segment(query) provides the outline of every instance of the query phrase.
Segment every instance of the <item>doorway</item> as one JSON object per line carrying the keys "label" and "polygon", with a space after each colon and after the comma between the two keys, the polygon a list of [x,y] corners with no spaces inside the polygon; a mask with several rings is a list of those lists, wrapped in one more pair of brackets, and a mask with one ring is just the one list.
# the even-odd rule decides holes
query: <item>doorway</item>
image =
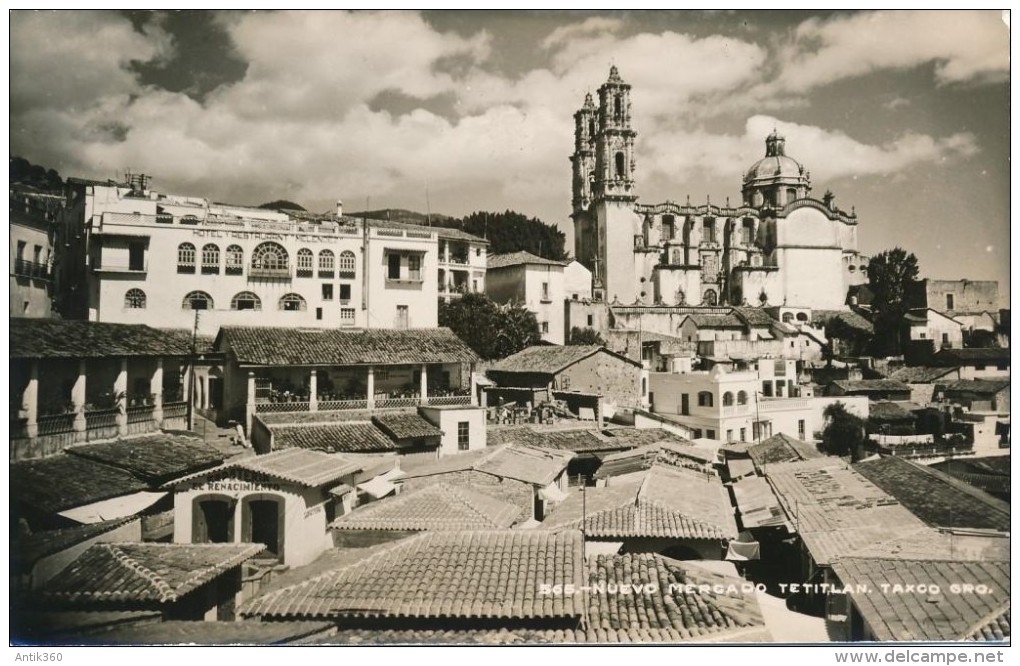
{"label": "doorway", "polygon": [[192,543],[232,543],[234,502],[226,499],[202,499],[195,502],[193,514],[193,528]]}
{"label": "doorway", "polygon": [[265,498],[246,500],[243,516],[243,541],[250,543],[263,543],[267,549],[267,553],[279,559],[283,557],[281,517],[280,501],[274,498]]}

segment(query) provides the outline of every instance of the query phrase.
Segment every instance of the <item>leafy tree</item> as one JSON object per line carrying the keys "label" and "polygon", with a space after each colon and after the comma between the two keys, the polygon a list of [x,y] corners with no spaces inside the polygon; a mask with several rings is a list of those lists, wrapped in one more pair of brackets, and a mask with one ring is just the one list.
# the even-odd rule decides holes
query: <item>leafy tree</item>
{"label": "leafy tree", "polygon": [[827,406],[823,412],[826,422],[822,436],[822,449],[830,455],[858,457],[863,446],[865,434],[865,424],[864,420],[848,411],[842,402],[836,402]]}
{"label": "leafy tree", "polygon": [[534,314],[517,304],[498,305],[483,294],[470,293],[450,303],[441,302],[439,306],[438,319],[440,326],[448,327],[481,357],[487,360],[494,360],[504,358],[540,341],[541,337],[539,326]]}
{"label": "leafy tree", "polygon": [[1000,347],[998,339],[994,332],[982,329],[975,329],[964,335],[964,346],[976,348],[996,348]]}
{"label": "leafy tree", "polygon": [[598,331],[592,328],[572,327],[567,345],[599,345],[604,346],[606,343]]}
{"label": "leafy tree", "polygon": [[493,254],[502,254],[523,250],[544,258],[562,261],[568,257],[565,251],[565,234],[553,225],[547,224],[536,218],[529,218],[520,213],[508,210],[502,213],[476,212],[462,219],[443,222],[442,226],[450,226],[487,239],[490,243],[489,252]]}
{"label": "leafy tree", "polygon": [[275,210],[279,211],[284,210],[290,210],[305,211],[306,209],[299,204],[286,200],[275,200],[275,201],[264,203],[258,206],[258,208],[263,209]]}
{"label": "leafy tree", "polygon": [[872,306],[875,333],[872,343],[872,352],[877,356],[899,355],[902,349],[901,340],[902,320],[908,309],[907,294],[910,285],[917,280],[919,273],[918,263],[915,255],[897,247],[881,253],[872,258],[868,266],[869,286],[874,295]]}

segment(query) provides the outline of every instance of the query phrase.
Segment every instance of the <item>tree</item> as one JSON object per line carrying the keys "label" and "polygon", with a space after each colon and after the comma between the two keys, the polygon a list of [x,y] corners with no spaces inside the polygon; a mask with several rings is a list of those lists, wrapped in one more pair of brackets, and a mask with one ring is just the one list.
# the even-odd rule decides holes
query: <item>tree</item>
{"label": "tree", "polygon": [[504,358],[540,341],[541,335],[536,316],[519,304],[498,305],[483,294],[470,293],[450,303],[440,302],[438,317],[439,326],[448,327],[481,357],[487,360],[494,360]]}
{"label": "tree", "polygon": [[917,280],[919,273],[918,263],[915,255],[897,247],[874,256],[868,265],[869,286],[874,295],[872,303],[873,321],[875,333],[872,343],[872,353],[878,356],[892,356],[901,354],[901,334],[903,317],[909,308],[907,302],[907,293],[909,286]]}
{"label": "tree", "polygon": [[452,226],[474,235],[486,238],[490,243],[489,254],[497,254],[524,251],[549,259],[558,260],[566,260],[565,243],[565,234],[553,225],[547,224],[536,218],[528,218],[523,214],[508,210],[502,213],[476,212],[460,220],[451,220],[442,226]]}
{"label": "tree", "polygon": [[275,200],[275,201],[264,203],[257,207],[261,209],[278,210],[276,211],[290,210],[305,211],[306,209],[299,204],[286,200]]}
{"label": "tree", "polygon": [[570,336],[567,345],[597,345],[604,346],[607,344],[598,331],[589,327],[584,328],[578,327],[571,327]]}
{"label": "tree", "polygon": [[830,455],[858,457],[864,442],[865,424],[864,420],[848,411],[842,402],[836,402],[827,406],[823,412],[826,423],[822,436],[822,449]]}

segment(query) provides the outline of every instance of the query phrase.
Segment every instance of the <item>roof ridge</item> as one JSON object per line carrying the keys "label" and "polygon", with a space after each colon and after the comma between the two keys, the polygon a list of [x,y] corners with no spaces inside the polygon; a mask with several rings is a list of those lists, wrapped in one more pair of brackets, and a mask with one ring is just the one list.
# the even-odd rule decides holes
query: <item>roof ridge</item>
{"label": "roof ridge", "polygon": [[[445,483],[441,483],[436,486],[443,486],[471,513],[482,519],[494,529],[499,528],[492,516],[491,517],[474,504],[470,497],[465,497],[464,492],[477,495],[484,495],[484,493],[479,493],[464,487],[460,487]],[[490,499],[499,501],[497,498],[486,496]]]}
{"label": "roof ridge", "polygon": [[158,574],[135,560],[123,550],[122,546],[127,544],[98,544],[102,549],[107,551],[121,565],[133,571],[149,582],[157,590],[160,602],[176,601],[177,595],[171,586]]}

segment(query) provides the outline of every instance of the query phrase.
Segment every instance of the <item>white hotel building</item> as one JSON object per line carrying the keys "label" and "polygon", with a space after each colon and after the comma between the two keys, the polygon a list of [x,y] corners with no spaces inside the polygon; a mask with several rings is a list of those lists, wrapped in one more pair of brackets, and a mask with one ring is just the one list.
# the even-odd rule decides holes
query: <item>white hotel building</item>
{"label": "white hotel building", "polygon": [[380,328],[388,329],[437,327],[437,301],[473,291],[484,292],[487,241],[461,231],[345,217],[338,202],[336,214],[315,215],[215,204],[204,199],[161,194],[147,189],[141,176],[130,185],[71,180],[64,232],[66,253],[59,269],[64,317],[123,323],[141,323],[160,328],[192,329],[198,316],[198,333],[213,336],[221,326],[266,326]]}

